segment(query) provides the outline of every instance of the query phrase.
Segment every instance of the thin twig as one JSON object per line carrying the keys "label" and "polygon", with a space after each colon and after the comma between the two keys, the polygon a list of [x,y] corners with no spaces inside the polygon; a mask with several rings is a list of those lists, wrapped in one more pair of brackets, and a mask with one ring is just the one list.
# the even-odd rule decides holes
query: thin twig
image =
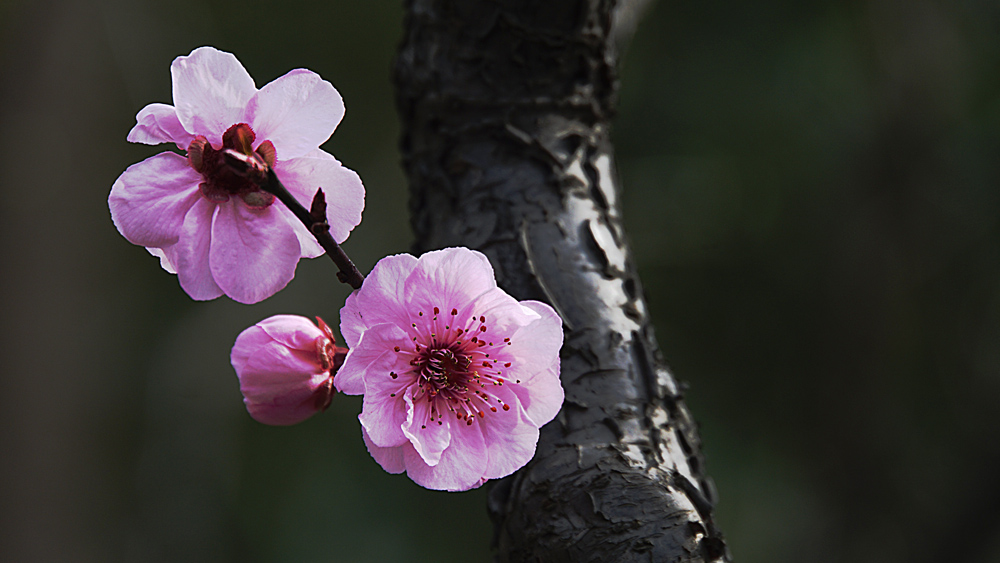
{"label": "thin twig", "polygon": [[329,225],[326,221],[326,203],[324,194],[321,188],[317,190],[309,212],[297,201],[283,185],[272,168],[255,155],[249,156],[228,148],[224,153],[225,162],[238,173],[245,176],[256,184],[263,190],[275,196],[302,222],[338,267],[337,279],[355,289],[359,289],[364,281],[364,276],[330,234]]}
{"label": "thin twig", "polygon": [[267,181],[261,188],[274,195],[294,213],[313,235],[339,269],[337,276],[338,280],[349,285],[355,289],[359,289],[364,281],[364,277],[340,246],[333,238],[329,231],[329,225],[326,221],[326,206],[325,197],[322,189],[318,189],[313,199],[311,212],[306,210],[287,190],[280,181],[273,169],[269,169],[267,175]]}

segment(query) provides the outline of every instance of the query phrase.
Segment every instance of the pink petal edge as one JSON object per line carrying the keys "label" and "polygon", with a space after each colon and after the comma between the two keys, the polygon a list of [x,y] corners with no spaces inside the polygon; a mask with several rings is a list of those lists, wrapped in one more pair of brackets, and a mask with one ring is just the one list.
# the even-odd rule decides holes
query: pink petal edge
{"label": "pink petal edge", "polygon": [[330,154],[318,149],[306,155],[288,160],[281,160],[281,152],[275,170],[282,182],[299,203],[309,209],[318,190],[322,188],[327,206],[327,221],[330,226],[330,234],[338,244],[343,243],[355,227],[360,223],[365,203],[365,189],[357,173],[345,167]]}
{"label": "pink petal edge", "polygon": [[203,135],[216,146],[220,146],[223,133],[231,126],[241,121],[246,104],[257,92],[253,79],[234,55],[206,46],[196,49],[186,56],[177,57],[171,65],[173,99],[179,121],[187,131]]}
{"label": "pink petal edge", "polygon": [[154,103],[146,106],[137,114],[136,119],[137,123],[127,135],[127,141],[132,142],[152,145],[171,142],[182,150],[186,150],[195,137],[184,128],[177,116],[176,109],[172,106],[160,103]]}
{"label": "pink petal edge", "polygon": [[249,99],[241,120],[249,123],[257,134],[259,140],[269,139],[276,147],[279,157],[286,160],[302,156],[317,148],[331,136],[344,114],[343,100],[335,88],[317,74],[305,69],[295,69],[264,86],[253,97]]}
{"label": "pink petal edge", "polygon": [[164,152],[153,156],[126,169],[113,184],[108,201],[113,222],[124,237],[134,244],[149,247],[162,247],[172,245],[178,241],[186,215],[201,197],[197,187],[202,177],[187,165],[186,159],[174,153]]}

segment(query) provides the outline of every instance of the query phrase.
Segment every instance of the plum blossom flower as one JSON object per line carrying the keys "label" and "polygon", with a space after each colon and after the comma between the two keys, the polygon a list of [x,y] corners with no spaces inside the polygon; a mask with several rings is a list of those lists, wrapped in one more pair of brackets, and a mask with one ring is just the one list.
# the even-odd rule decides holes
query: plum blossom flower
{"label": "plum blossom flower", "polygon": [[250,415],[259,422],[271,425],[289,425],[298,423],[327,408],[334,393],[333,376],[344,361],[347,349],[336,346],[332,331],[321,318],[317,317],[318,327],[303,317],[292,315],[277,315],[264,320],[244,330],[237,338],[231,353],[231,362],[238,376],[245,404]]}
{"label": "plum blossom flower", "polygon": [[333,238],[340,244],[360,221],[365,191],[357,174],[317,147],[329,138],[345,113],[342,99],[333,86],[309,70],[295,69],[259,89],[234,55],[204,46],[174,60],[171,68],[174,106],[158,103],[148,105],[137,114],[137,123],[127,136],[128,141],[148,144],[173,143],[187,154],[164,152],[129,167],[114,183],[108,200],[113,222],[125,238],[158,256],[164,269],[177,274],[182,288],[195,300],[209,300],[225,294],[242,303],[255,303],[273,295],[292,279],[299,258],[320,256],[324,251],[289,209],[225,164],[222,156],[226,148],[270,166],[293,196],[308,209],[318,188],[322,188],[328,201],[327,218]]}
{"label": "plum blossom flower", "polygon": [[360,419],[365,442],[374,459],[389,473],[405,473],[423,487],[442,490],[466,490],[515,472],[533,457],[541,426],[553,419],[565,398],[559,379],[559,353],[563,338],[561,319],[549,305],[535,301],[519,302],[497,287],[489,260],[482,254],[462,247],[426,253],[418,259],[406,254],[386,257],[377,264],[360,289],[351,294],[341,312],[341,332],[350,350],[333,383],[344,394],[364,394]]}

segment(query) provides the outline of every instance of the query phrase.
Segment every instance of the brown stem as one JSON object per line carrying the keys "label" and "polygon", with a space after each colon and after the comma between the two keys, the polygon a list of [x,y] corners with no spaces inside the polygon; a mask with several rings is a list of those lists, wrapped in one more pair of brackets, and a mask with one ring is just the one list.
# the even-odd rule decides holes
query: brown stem
{"label": "brown stem", "polygon": [[329,225],[326,221],[326,205],[324,193],[321,188],[317,190],[312,203],[312,211],[307,211],[287,190],[280,181],[273,169],[268,169],[265,182],[260,184],[260,188],[276,196],[307,228],[313,235],[339,269],[337,276],[338,280],[349,285],[355,289],[359,289],[364,281],[364,276],[330,234]]}
{"label": "brown stem", "polygon": [[338,280],[349,285],[355,289],[359,289],[364,281],[364,277],[329,232],[329,225],[326,221],[326,206],[325,195],[320,187],[315,194],[309,212],[297,201],[283,185],[274,171],[260,154],[248,155],[232,149],[224,149],[223,154],[225,162],[238,174],[247,178],[263,190],[277,197],[305,226],[323,248],[339,269],[337,276]]}

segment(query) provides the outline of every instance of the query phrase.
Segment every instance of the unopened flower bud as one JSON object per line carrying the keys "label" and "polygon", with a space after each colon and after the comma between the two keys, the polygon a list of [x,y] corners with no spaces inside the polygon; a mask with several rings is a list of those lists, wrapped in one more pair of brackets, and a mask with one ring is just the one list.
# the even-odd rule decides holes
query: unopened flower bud
{"label": "unopened flower bud", "polygon": [[268,318],[245,330],[237,337],[231,353],[231,362],[240,380],[240,387],[249,414],[257,421],[271,425],[289,425],[298,423],[327,408],[334,394],[333,377],[347,355],[347,349],[336,346],[332,330],[317,316],[318,327],[304,317],[292,315],[279,315]]}

